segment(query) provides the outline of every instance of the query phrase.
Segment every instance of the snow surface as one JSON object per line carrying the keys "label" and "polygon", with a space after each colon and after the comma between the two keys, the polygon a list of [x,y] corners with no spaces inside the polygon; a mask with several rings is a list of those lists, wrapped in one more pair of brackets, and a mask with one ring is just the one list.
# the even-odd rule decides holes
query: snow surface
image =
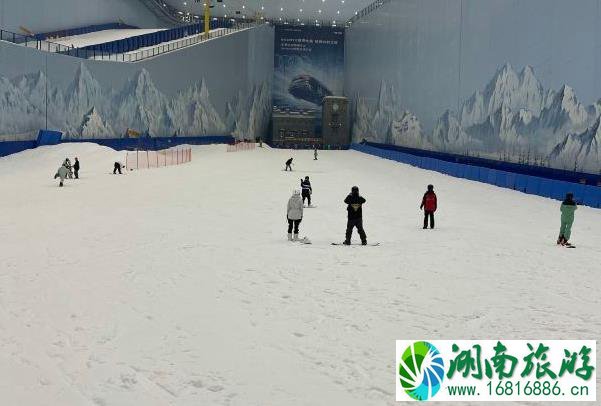
{"label": "snow surface", "polygon": [[[0,159],[0,180],[3,191],[0,209],[0,400],[7,405],[394,405],[395,339],[431,338],[528,339],[599,339],[601,332],[600,266],[601,211],[581,206],[577,212],[572,238],[578,249],[568,250],[554,246],[559,224],[559,202],[427,171],[351,151],[322,151],[315,162],[311,151],[257,150],[226,154],[224,146],[194,147],[191,164],[111,175],[113,161],[124,160],[124,153],[91,144],[64,144],[27,151]],[[305,174],[311,177],[317,209],[306,209],[300,232],[312,240],[313,246],[286,242],[285,208],[289,195]],[[343,240],[346,211],[342,201],[354,183],[368,200],[363,210],[369,242],[382,242],[380,247],[332,247],[329,242]],[[433,183],[440,199],[436,230],[421,230],[420,199],[428,183]],[[81,180],[68,180],[61,190],[52,177],[65,156],[81,158]],[[283,172],[283,162],[292,155],[295,159],[295,172]]]}
{"label": "snow surface", "polygon": [[115,41],[136,36],[148,34],[165,30],[165,28],[156,28],[154,29],[115,29],[98,31],[79,35],[54,39],[49,39],[50,42],[70,47],[72,46],[78,48]]}

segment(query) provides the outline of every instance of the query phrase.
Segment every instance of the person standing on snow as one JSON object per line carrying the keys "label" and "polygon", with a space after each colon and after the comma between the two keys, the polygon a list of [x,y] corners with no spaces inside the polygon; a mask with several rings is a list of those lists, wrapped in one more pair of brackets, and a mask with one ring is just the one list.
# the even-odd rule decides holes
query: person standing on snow
{"label": "person standing on snow", "polygon": [[575,201],[572,193],[567,193],[565,199],[562,203],[560,207],[561,215],[561,222],[559,236],[557,242],[558,245],[569,246],[573,246],[568,242],[571,235],[571,230],[574,220],[575,211],[577,210],[577,205]]}
{"label": "person standing on snow", "polygon": [[350,245],[353,228],[356,227],[362,242],[362,245],[367,245],[367,239],[366,234],[363,228],[362,213],[362,205],[366,203],[366,200],[359,193],[359,189],[357,186],[353,186],[349,195],[345,198],[344,203],[348,204],[347,209],[348,215],[346,232],[344,245]]}
{"label": "person standing on snow", "polygon": [[314,148],[314,160],[318,160],[318,151],[316,145]]}
{"label": "person standing on snow", "polygon": [[72,179],[73,178],[72,167],[71,162],[69,158],[66,158],[63,164],[67,169],[68,171],[68,178]]}
{"label": "person standing on snow", "polygon": [[428,218],[430,221],[430,228],[433,229],[434,227],[434,213],[437,208],[437,197],[433,189],[434,189],[433,185],[428,185],[427,190],[424,195],[421,203],[420,208],[424,210],[423,230],[428,228]]}
{"label": "person standing on snow", "polygon": [[289,198],[287,206],[288,235],[288,241],[297,241],[299,232],[299,226],[302,220],[303,214],[303,202],[301,198],[299,190],[294,190],[292,196]]}
{"label": "person standing on snow", "polygon": [[308,199],[308,207],[312,206],[311,205],[311,201],[312,189],[311,184],[309,178],[309,176],[307,176],[303,179],[305,180],[301,179],[302,199],[304,205],[305,199]]}
{"label": "person standing on snow", "polygon": [[63,187],[64,183],[64,180],[67,178],[69,171],[63,162],[63,165],[59,168],[57,172],[54,176],[54,179],[60,178],[60,180],[59,187]]}
{"label": "person standing on snow", "polygon": [[285,171],[289,171],[288,170],[292,171],[292,167],[291,167],[293,159],[294,158],[291,158],[287,160],[285,164],[286,165],[285,167]]}
{"label": "person standing on snow", "polygon": [[77,157],[75,157],[75,161],[73,167],[75,179],[79,179],[78,173],[80,168],[80,163]]}
{"label": "person standing on snow", "polygon": [[124,167],[122,163],[120,162],[114,162],[114,167],[113,174],[116,174],[118,172],[120,174],[122,174],[122,168]]}

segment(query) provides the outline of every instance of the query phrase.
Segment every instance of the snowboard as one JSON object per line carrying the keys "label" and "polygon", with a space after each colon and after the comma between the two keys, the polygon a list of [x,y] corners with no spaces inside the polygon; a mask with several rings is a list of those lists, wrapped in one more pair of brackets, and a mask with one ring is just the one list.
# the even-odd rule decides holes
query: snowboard
{"label": "snowboard", "polygon": [[312,244],[312,243],[308,237],[304,236],[306,237],[301,238],[297,240],[293,240],[290,242],[297,242],[301,244]]}
{"label": "snowboard", "polygon": [[[367,246],[378,246],[380,245],[379,241],[378,243],[369,243],[365,245]],[[340,243],[334,243],[334,242],[330,244],[334,246],[343,246],[346,244]],[[351,246],[361,246],[364,244],[358,243],[352,243]]]}

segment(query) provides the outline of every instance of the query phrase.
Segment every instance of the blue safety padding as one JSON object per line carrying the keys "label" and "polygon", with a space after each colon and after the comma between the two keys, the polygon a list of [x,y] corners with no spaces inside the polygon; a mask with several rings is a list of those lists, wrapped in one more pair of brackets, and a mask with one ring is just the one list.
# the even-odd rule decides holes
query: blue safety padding
{"label": "blue safety padding", "polygon": [[479,167],[478,170],[479,174],[478,179],[478,181],[482,182],[487,183],[488,180],[489,170],[488,168]]}
{"label": "blue safety padding", "polygon": [[551,180],[539,178],[540,186],[538,192],[539,195],[545,197],[551,197],[552,193],[552,186],[553,182]]}
{"label": "blue safety padding", "polygon": [[496,184],[497,170],[491,169],[489,169],[488,172],[488,177],[486,183],[488,183],[494,185]]}
{"label": "blue safety padding", "polygon": [[587,185],[577,184],[572,184],[572,190],[570,190],[574,195],[574,200],[579,204],[583,204],[585,194],[586,186]]}
{"label": "blue safety padding", "polygon": [[519,174],[515,176],[515,190],[522,191],[520,192],[525,192],[526,190],[527,180],[528,176]]}
{"label": "blue safety padding", "polygon": [[495,185],[500,187],[507,188],[509,187],[507,183],[507,172],[503,171],[497,171],[495,179]]}
{"label": "blue safety padding", "polygon": [[61,143],[62,133],[61,131],[40,130],[38,134],[37,141],[37,146],[48,145],[55,145]]}
{"label": "blue safety padding", "polygon": [[585,188],[583,198],[583,204],[593,207],[601,208],[601,189],[600,187],[585,185]]}
{"label": "blue safety padding", "polygon": [[532,176],[526,176],[527,179],[525,192],[529,194],[538,194],[540,187],[540,178]]}

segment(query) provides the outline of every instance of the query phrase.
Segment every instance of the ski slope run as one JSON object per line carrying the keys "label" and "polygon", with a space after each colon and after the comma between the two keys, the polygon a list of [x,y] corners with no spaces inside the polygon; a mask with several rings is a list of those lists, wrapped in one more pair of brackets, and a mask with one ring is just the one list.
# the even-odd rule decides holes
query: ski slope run
{"label": "ski slope run", "polygon": [[[559,224],[559,202],[431,172],[349,151],[323,151],[315,162],[311,151],[257,150],[226,154],[224,145],[194,148],[191,164],[111,175],[113,161],[122,160],[125,154],[91,144],[65,144],[28,151],[0,159],[0,250],[0,398],[5,405],[45,405],[394,405],[395,339],[527,339],[598,339],[601,332],[600,270],[601,211],[584,207],[578,209],[571,239],[579,248],[570,250],[554,246]],[[312,246],[286,241],[286,202],[304,175],[312,178],[314,209],[306,210],[299,235],[311,238]],[[362,210],[369,243],[381,242],[379,247],[330,246],[343,240],[346,221],[344,198],[354,184],[368,201]],[[428,183],[434,184],[438,195],[437,230],[421,230],[420,199]],[[81,159],[81,179],[59,189],[52,177],[65,156]],[[284,160],[293,155],[295,172],[283,172]]]}

